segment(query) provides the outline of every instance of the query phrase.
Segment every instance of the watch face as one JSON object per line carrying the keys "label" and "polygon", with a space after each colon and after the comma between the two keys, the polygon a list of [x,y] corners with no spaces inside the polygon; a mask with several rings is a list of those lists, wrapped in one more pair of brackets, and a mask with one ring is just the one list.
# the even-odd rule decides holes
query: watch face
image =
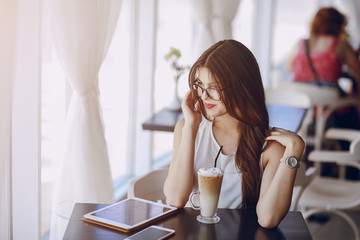
{"label": "watch face", "polygon": [[297,159],[293,157],[290,157],[288,160],[288,165],[291,167],[296,167],[297,165]]}

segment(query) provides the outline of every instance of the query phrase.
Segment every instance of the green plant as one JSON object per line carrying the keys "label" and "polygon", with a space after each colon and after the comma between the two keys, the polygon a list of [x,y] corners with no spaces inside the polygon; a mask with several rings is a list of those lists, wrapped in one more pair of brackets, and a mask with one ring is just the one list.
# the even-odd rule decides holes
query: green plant
{"label": "green plant", "polygon": [[181,55],[181,53],[179,49],[172,47],[171,46],[169,52],[165,55],[165,59],[169,62],[171,67],[174,71],[175,73],[174,77],[177,82],[178,80],[189,68],[188,66],[184,66],[179,64],[178,61],[180,59]]}

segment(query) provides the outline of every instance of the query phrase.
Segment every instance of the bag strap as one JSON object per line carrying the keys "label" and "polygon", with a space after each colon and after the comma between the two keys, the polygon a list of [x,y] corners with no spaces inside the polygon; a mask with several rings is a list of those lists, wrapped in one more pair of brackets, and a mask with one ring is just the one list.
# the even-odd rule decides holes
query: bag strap
{"label": "bag strap", "polygon": [[312,73],[314,77],[314,80],[317,84],[319,81],[319,79],[317,74],[310,57],[309,46],[309,41],[307,38],[305,41],[305,51],[307,59],[308,62],[311,69]]}

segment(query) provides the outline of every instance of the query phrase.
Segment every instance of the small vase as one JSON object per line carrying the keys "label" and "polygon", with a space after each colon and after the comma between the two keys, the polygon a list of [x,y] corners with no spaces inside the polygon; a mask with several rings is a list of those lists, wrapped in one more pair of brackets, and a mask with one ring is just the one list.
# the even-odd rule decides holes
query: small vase
{"label": "small vase", "polygon": [[166,108],[167,110],[174,111],[180,111],[181,109],[181,101],[179,97],[178,96],[178,79],[175,79],[174,90],[174,95],[172,101],[170,103]]}

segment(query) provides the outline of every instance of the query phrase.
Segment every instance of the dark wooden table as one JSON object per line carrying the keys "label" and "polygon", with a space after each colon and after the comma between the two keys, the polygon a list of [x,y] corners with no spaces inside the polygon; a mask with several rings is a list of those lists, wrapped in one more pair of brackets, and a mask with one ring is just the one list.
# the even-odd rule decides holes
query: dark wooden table
{"label": "dark wooden table", "polygon": [[[295,132],[299,129],[306,112],[306,109],[302,108],[280,105],[268,105],[270,127],[278,127],[286,129]],[[160,131],[164,131],[173,132],[177,121],[183,117],[182,111],[173,111],[164,109],[150,117],[147,121],[144,122],[142,126],[144,130]]]}
{"label": "dark wooden table", "polygon": [[144,130],[160,131],[164,131],[173,132],[176,124],[180,118],[181,119],[183,116],[182,110],[178,111],[173,111],[165,109],[164,109],[159,112],[155,114],[149,119],[145,122],[144,122],[142,126]]}
{"label": "dark wooden table", "polygon": [[[184,208],[165,218],[154,222],[153,224],[169,228],[175,230],[175,235],[168,239],[178,239],[182,240],[191,239],[195,240],[228,239],[257,239],[261,240],[272,239],[311,239],[311,236],[303,217],[300,212],[289,212],[277,228],[271,229],[265,229],[259,226],[257,222],[257,217],[254,210],[226,209],[219,209],[218,214],[221,219],[219,223],[211,225],[202,224],[196,221],[196,217],[200,212],[189,208]],[[104,239],[109,240],[113,239],[120,240],[129,236],[140,230],[128,233],[125,233],[90,223],[85,222],[80,218],[85,214],[106,206],[106,204],[97,204],[77,203],[74,208],[63,239],[82,240]]]}

